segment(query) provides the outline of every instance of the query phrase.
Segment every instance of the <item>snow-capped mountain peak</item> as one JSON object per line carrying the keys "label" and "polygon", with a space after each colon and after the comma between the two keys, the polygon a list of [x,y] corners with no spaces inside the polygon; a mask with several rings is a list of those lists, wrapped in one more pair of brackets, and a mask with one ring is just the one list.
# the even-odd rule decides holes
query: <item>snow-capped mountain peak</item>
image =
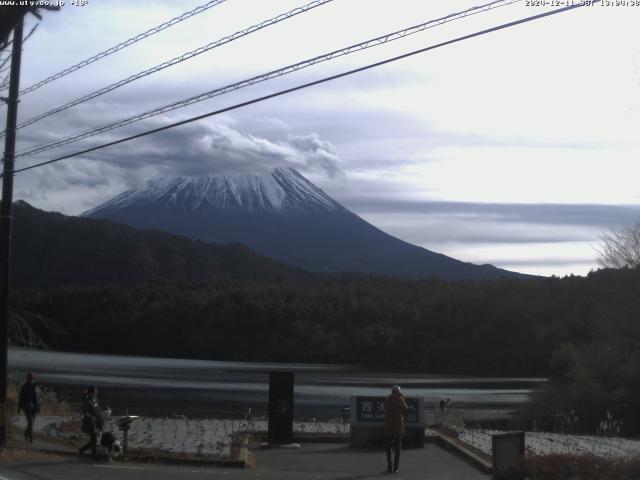
{"label": "snow-capped mountain peak", "polygon": [[128,190],[109,201],[82,214],[88,216],[121,210],[134,205],[140,207],[153,204],[167,208],[178,208],[188,211],[194,211],[209,208],[221,210],[240,210],[254,212],[264,211],[284,213],[300,210],[321,210],[332,211],[345,209],[342,206],[292,168],[278,168],[266,174],[258,175],[224,175],[193,177],[178,176],[174,177],[162,177],[148,181],[146,187]]}

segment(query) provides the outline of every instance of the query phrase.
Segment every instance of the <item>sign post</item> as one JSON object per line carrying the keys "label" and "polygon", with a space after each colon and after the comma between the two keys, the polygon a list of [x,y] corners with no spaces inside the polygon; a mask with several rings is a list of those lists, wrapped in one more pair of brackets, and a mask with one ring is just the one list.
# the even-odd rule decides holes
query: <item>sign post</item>
{"label": "sign post", "polygon": [[293,437],[293,407],[294,385],[294,374],[291,372],[271,372],[269,378],[269,406],[268,429],[268,438],[269,444],[276,445],[291,444]]}
{"label": "sign post", "polygon": [[123,454],[126,455],[128,450],[128,436],[130,428],[133,418],[128,416],[125,416],[120,419],[118,423],[119,430],[123,432]]}
{"label": "sign post", "polygon": [[524,458],[525,452],[525,433],[521,431],[519,432],[511,432],[492,435],[493,471],[494,479],[499,479],[504,475],[508,473],[510,478],[516,479],[514,469],[518,467]]}

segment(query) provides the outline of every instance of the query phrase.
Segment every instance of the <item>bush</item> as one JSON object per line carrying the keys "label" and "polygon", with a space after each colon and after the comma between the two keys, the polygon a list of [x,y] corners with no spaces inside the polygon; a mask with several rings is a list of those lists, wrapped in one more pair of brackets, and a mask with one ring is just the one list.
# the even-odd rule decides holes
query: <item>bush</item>
{"label": "bush", "polygon": [[640,355],[636,352],[628,349],[599,346],[576,348],[569,344],[564,344],[551,354],[550,365],[551,374],[547,384],[531,395],[531,400],[525,408],[524,414],[529,424],[526,428],[532,428],[535,424],[535,430],[575,433],[636,436],[640,434],[640,422],[637,413],[640,409]]}

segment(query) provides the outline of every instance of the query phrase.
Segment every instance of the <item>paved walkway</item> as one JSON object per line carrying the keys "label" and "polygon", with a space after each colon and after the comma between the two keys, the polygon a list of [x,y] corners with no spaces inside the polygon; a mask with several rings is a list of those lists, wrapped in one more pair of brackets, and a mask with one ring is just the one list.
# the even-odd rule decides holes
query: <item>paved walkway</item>
{"label": "paved walkway", "polygon": [[428,444],[422,449],[403,450],[399,474],[385,474],[386,461],[381,450],[355,450],[340,444],[303,444],[301,449],[269,449],[254,452],[257,468],[253,470],[193,467],[185,466],[134,464],[115,461],[111,464],[82,461],[77,458],[49,456],[35,454],[31,457],[6,458],[0,465],[0,480],[31,480],[45,478],[51,480],[84,480],[88,478],[98,480],[156,480],[228,478],[232,480],[287,480],[291,479],[344,480],[361,480],[381,478],[445,480],[489,480],[489,476],[483,474],[464,461],[435,445]]}
{"label": "paved walkway", "polygon": [[385,473],[386,467],[386,459],[383,450],[361,449],[352,449],[345,445],[337,444],[303,444],[302,448],[294,450],[281,449],[275,450],[263,450],[254,452],[257,462],[257,472],[262,472],[269,478],[269,473],[278,474],[272,478],[308,478],[350,480],[387,477],[410,479],[457,480],[483,480],[491,477],[481,473],[474,467],[452,454],[433,444],[427,444],[423,449],[410,449],[402,451],[399,474],[390,475]]}

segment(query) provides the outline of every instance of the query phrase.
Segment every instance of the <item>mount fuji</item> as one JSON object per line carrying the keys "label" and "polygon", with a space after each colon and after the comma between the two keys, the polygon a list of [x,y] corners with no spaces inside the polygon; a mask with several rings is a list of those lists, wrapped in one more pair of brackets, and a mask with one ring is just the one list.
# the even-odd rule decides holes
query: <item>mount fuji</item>
{"label": "mount fuji", "polygon": [[521,275],[489,265],[474,265],[409,244],[376,228],[340,204],[292,168],[279,168],[262,175],[247,175],[161,178],[149,181],[145,188],[128,190],[82,215],[91,218],[105,218],[143,229],[156,229],[208,242],[223,243],[241,243],[260,253],[290,265],[318,272],[348,272],[416,278],[438,277],[447,280],[482,279]]}

